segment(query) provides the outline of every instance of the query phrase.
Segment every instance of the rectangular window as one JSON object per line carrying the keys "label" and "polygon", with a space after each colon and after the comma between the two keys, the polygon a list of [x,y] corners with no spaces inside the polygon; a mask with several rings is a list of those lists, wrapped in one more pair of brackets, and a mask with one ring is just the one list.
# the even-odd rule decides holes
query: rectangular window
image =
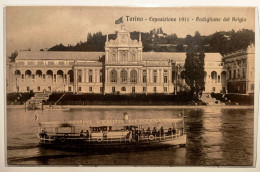
{"label": "rectangular window", "polygon": [[132,87],[132,93],[135,93],[135,87]]}
{"label": "rectangular window", "polygon": [[91,86],[90,88],[89,86],[89,92],[92,92],[93,91]]}
{"label": "rectangular window", "polygon": [[112,87],[112,92],[115,93],[115,87]]}
{"label": "rectangular window", "polygon": [[81,87],[78,87],[78,91],[81,92],[82,91]]}
{"label": "rectangular window", "polygon": [[68,87],[68,88],[69,93],[70,92],[72,91],[71,86]]}
{"label": "rectangular window", "polygon": [[22,74],[22,79],[24,79],[24,74]]}
{"label": "rectangular window", "polygon": [[158,92],[157,91],[156,87],[153,87],[153,88],[154,93]]}
{"label": "rectangular window", "polygon": [[251,84],[251,90],[254,90],[254,84]]}
{"label": "rectangular window", "polygon": [[37,89],[37,91],[40,91],[40,86],[38,86]]}
{"label": "rectangular window", "polygon": [[231,79],[232,73],[231,69],[230,71],[229,69],[229,79]]}
{"label": "rectangular window", "polygon": [[167,92],[167,87],[164,87],[164,92]]}
{"label": "rectangular window", "polygon": [[238,69],[238,78],[240,78],[240,69]]}
{"label": "rectangular window", "polygon": [[30,91],[30,87],[28,85],[27,87],[27,91]]}
{"label": "rectangular window", "polygon": [[103,87],[100,87],[100,92],[103,92]]}
{"label": "rectangular window", "polygon": [[82,71],[80,70],[78,70],[78,82],[82,82]]}
{"label": "rectangular window", "polygon": [[51,86],[48,86],[48,90],[51,91]]}
{"label": "rectangular window", "polygon": [[43,74],[43,79],[45,79],[45,74]]}
{"label": "rectangular window", "polygon": [[146,80],[146,76],[143,76],[143,83],[144,83],[148,82]]}
{"label": "rectangular window", "polygon": [[146,87],[143,87],[143,92],[146,92]]}
{"label": "rectangular window", "polygon": [[247,77],[246,76],[246,68],[243,68],[243,78]]}
{"label": "rectangular window", "polygon": [[89,75],[89,83],[92,83],[92,75]]}
{"label": "rectangular window", "polygon": [[157,81],[157,76],[154,76],[153,78],[153,82],[156,83]]}
{"label": "rectangular window", "polygon": [[234,70],[233,73],[233,79],[236,79],[236,70]]}
{"label": "rectangular window", "polygon": [[164,83],[165,83],[169,82],[167,80],[167,76],[164,76]]}

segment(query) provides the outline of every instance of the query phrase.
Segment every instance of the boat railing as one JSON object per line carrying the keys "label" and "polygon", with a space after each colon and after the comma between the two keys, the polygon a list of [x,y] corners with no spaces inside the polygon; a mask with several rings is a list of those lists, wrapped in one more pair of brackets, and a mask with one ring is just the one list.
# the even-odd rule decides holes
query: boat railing
{"label": "boat railing", "polygon": [[149,131],[149,132],[137,133],[139,132],[132,133],[132,131],[117,132],[113,132],[109,133],[110,132],[104,133],[103,132],[97,133],[90,133],[86,135],[82,135],[82,133],[50,133],[46,134],[46,133],[40,136],[40,141],[45,143],[46,142],[53,142],[57,140],[57,139],[70,141],[77,140],[83,140],[87,142],[93,142],[112,143],[116,142],[123,143],[148,141],[146,142],[156,141],[163,141],[175,139],[180,137],[185,134],[184,133],[183,129],[176,129],[175,132],[158,132],[154,133]]}

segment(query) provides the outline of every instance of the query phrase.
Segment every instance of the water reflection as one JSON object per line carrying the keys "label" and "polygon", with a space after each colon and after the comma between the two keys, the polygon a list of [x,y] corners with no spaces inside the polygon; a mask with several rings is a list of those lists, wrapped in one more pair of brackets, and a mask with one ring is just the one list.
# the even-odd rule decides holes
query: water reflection
{"label": "water reflection", "polygon": [[[211,107],[204,107],[206,108],[168,109],[73,109],[70,111],[26,111],[22,109],[7,109],[7,152],[8,164],[51,165],[197,165],[252,165],[253,159],[254,118],[252,109],[224,109],[220,107],[213,108]],[[181,113],[186,116],[185,120],[187,136],[187,144],[185,148],[176,148],[159,150],[136,152],[94,154],[88,154],[80,152],[70,152],[45,149],[38,147],[38,141],[36,136],[37,132],[37,123],[35,120],[35,115],[38,115],[38,120],[43,121],[80,120],[96,120],[123,119],[123,112],[128,112],[129,119],[144,118],[166,118],[178,116]]]}

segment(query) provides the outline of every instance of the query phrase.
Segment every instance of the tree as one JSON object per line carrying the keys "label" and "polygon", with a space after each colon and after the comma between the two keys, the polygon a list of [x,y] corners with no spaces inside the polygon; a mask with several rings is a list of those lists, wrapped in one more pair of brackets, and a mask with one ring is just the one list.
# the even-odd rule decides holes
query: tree
{"label": "tree", "polygon": [[12,61],[10,62],[14,62],[16,58],[18,55],[18,53],[16,49],[11,55],[10,57],[9,55],[9,59]]}
{"label": "tree", "polygon": [[190,45],[188,48],[186,55],[185,64],[184,66],[185,70],[185,80],[186,84],[190,87],[191,93],[194,94],[194,92],[197,98],[199,94],[201,94],[205,87],[204,74],[204,65],[205,65],[204,61],[205,55],[203,51],[199,48],[197,48],[193,45]]}

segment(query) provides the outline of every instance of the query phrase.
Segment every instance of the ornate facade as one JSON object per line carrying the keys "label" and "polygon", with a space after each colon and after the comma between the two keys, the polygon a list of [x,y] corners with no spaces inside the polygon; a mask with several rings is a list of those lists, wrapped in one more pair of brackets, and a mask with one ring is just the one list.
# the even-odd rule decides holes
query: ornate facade
{"label": "ornate facade", "polygon": [[224,55],[223,59],[227,73],[227,88],[229,93],[233,93],[250,94],[254,93],[254,88],[255,68],[255,48],[253,44],[249,45],[247,49],[241,50],[227,54]]}
{"label": "ornate facade", "polygon": [[[130,33],[123,29],[117,32],[117,38],[113,40],[106,39],[105,48],[105,52],[58,52],[46,51],[32,52],[28,51],[19,53],[14,63],[9,63],[7,74],[7,92],[26,92],[30,91],[39,92],[47,91],[54,92],[94,93],[100,93],[104,94],[111,93],[123,94],[136,93],[144,93],[148,94],[155,93],[164,93],[166,94],[184,91],[188,88],[185,83],[185,77],[183,73],[186,53],[160,52],[142,52],[143,47],[141,40],[141,35],[139,35],[139,40],[131,40]],[[219,53],[205,53],[205,92],[225,92],[227,88],[226,81],[226,70],[223,64],[222,57]]]}

